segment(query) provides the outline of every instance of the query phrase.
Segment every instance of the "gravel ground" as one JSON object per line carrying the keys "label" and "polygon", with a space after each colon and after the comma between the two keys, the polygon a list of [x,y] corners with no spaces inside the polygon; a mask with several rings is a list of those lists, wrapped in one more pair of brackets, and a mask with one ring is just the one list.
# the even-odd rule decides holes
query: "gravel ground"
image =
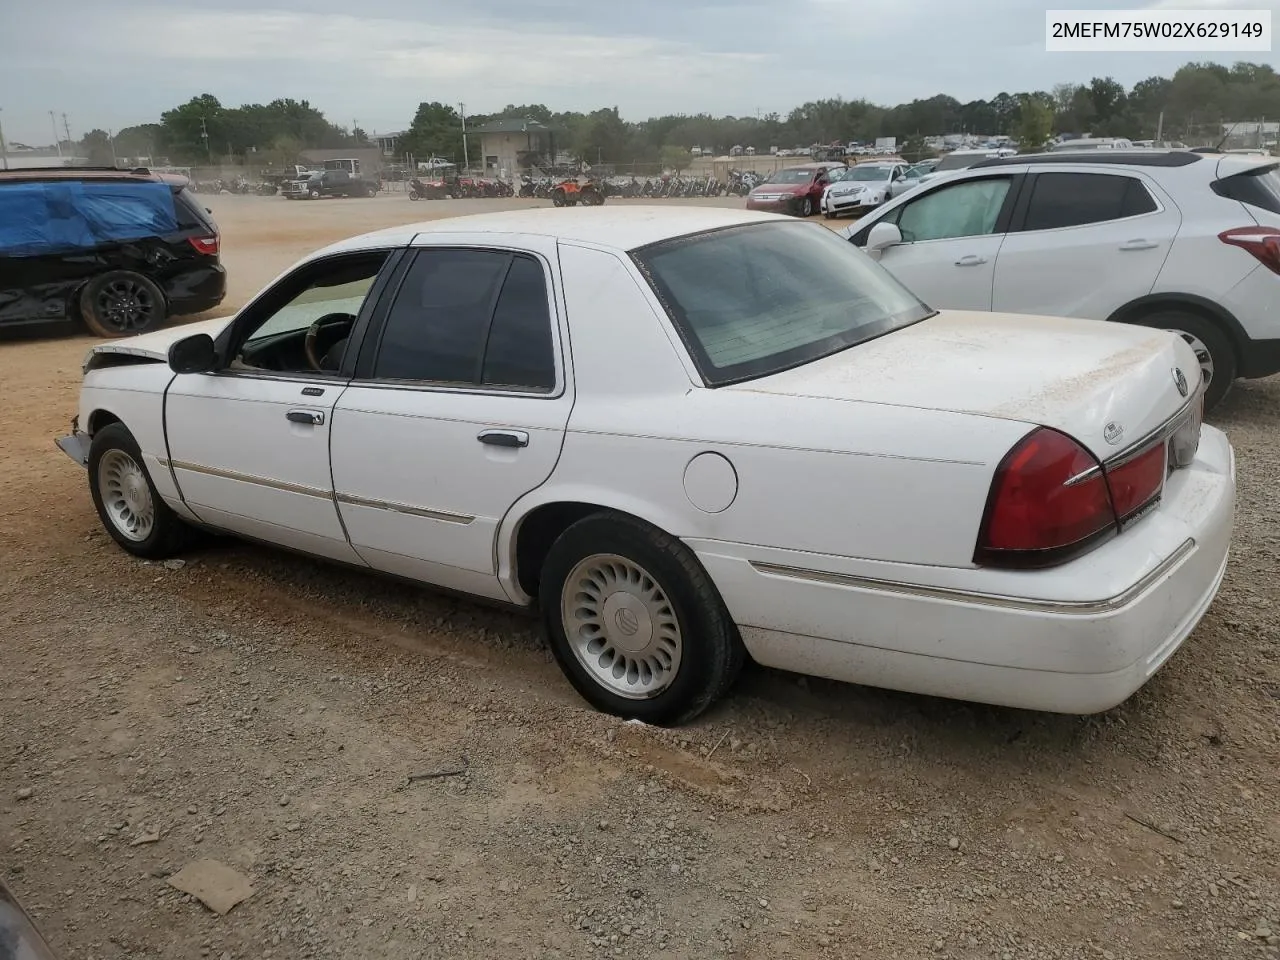
{"label": "gravel ground", "polygon": [[[2,345],[0,580],[0,870],[65,958],[599,958],[1216,958],[1280,956],[1280,679],[1277,564],[1280,380],[1239,384],[1216,417],[1239,453],[1240,503],[1233,557],[1220,598],[1182,651],[1130,702],[1100,717],[1074,718],[990,708],[831,683],[750,667],[730,698],[686,730],[666,731],[616,721],[586,709],[559,674],[529,620],[259,547],[224,542],[167,565],[131,560],[99,530],[81,473],[51,445],[74,411],[84,337]],[[212,198],[233,280],[231,307],[316,245],[372,227],[521,201],[410,203],[398,196],[309,204],[258,198]],[[167,884],[169,875],[198,858],[215,858],[249,877],[255,894],[222,917]]]}

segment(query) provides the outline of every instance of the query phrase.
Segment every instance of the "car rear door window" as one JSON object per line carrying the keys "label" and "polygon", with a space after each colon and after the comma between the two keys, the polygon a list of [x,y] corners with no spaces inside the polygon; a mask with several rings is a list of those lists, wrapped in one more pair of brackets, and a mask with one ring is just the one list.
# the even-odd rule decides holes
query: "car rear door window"
{"label": "car rear door window", "polygon": [[1024,224],[1021,229],[1025,231],[1052,229],[1105,222],[1157,211],[1157,205],[1143,184],[1134,177],[1100,173],[1062,173],[1037,174],[1033,184]]}
{"label": "car rear door window", "polygon": [[556,385],[550,310],[542,265],[532,257],[500,251],[448,249],[420,251],[410,267],[387,316],[374,365],[373,378],[550,390]]}
{"label": "car rear door window", "polygon": [[930,192],[899,209],[896,221],[905,242],[914,242],[988,235],[993,233],[1011,185],[1010,177],[993,177],[965,181],[949,185]]}
{"label": "car rear door window", "polygon": [[551,390],[555,385],[555,369],[550,310],[543,268],[531,257],[517,256],[513,260],[494,311],[484,354],[482,381],[485,385]]}

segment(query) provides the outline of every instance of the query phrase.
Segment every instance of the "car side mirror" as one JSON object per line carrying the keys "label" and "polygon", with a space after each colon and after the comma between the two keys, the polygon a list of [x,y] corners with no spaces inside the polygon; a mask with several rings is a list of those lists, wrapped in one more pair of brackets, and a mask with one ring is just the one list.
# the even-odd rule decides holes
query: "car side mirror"
{"label": "car side mirror", "polygon": [[185,337],[171,344],[167,354],[169,367],[177,374],[187,374],[209,372],[216,368],[218,357],[213,339],[207,334],[200,333]]}
{"label": "car side mirror", "polygon": [[868,234],[866,246],[866,251],[870,254],[877,256],[887,248],[903,242],[902,233],[896,224],[885,222],[879,222],[872,227]]}

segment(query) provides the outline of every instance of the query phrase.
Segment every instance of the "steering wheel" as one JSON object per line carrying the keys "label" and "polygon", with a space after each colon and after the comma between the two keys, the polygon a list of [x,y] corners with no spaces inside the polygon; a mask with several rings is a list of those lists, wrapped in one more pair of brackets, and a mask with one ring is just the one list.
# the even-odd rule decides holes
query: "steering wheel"
{"label": "steering wheel", "polygon": [[356,320],[355,316],[349,313],[341,312],[336,312],[321,316],[310,325],[306,332],[303,345],[307,361],[312,370],[322,371],[321,356],[317,351],[317,346],[320,334],[325,331],[345,325],[349,328],[353,326]]}

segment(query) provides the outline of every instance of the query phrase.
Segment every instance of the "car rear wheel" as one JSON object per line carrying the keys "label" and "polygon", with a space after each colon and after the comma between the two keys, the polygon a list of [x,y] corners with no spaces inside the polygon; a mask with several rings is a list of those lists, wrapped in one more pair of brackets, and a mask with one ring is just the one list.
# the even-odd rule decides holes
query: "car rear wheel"
{"label": "car rear wheel", "polygon": [[143,333],[160,325],[166,317],[166,301],[160,288],[147,277],[128,271],[111,271],[91,280],[82,290],[79,303],[81,318],[92,333],[105,338],[115,338]]}
{"label": "car rear wheel", "polygon": [[570,682],[587,701],[603,712],[656,724],[679,724],[697,716],[727,691],[746,657],[736,627],[709,577],[688,548],[674,538],[636,519],[602,511],[574,523],[554,542],[544,564],[538,593],[552,651]]}
{"label": "car rear wheel", "polygon": [[157,492],[146,470],[140,448],[129,430],[122,423],[112,423],[99,430],[93,437],[87,465],[92,500],[103,526],[116,543],[134,555],[150,559],[165,559],[189,546],[195,538],[195,530],[184,522],[166,505]]}
{"label": "car rear wheel", "polygon": [[1212,321],[1194,313],[1172,310],[1146,315],[1138,321],[1141,325],[1160,328],[1179,335],[1195,352],[1205,386],[1204,410],[1209,411],[1227,395],[1236,376],[1237,364],[1235,352],[1227,335]]}

